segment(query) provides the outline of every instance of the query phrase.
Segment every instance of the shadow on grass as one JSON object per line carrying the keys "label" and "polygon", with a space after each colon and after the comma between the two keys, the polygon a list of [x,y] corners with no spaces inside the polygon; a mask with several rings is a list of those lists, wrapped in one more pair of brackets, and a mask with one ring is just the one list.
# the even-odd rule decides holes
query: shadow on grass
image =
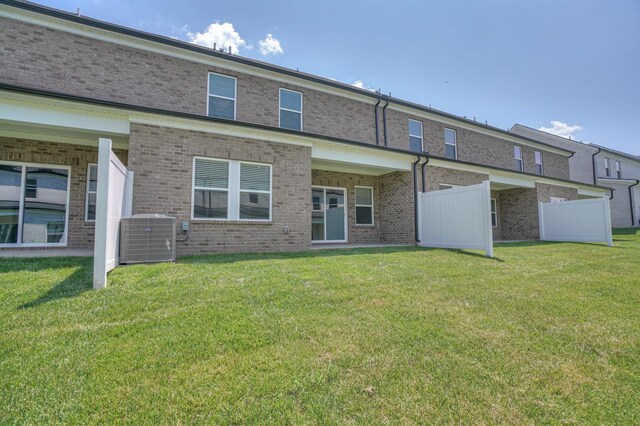
{"label": "shadow on grass", "polygon": [[[23,304],[17,307],[17,309],[24,309],[33,308],[48,302],[61,299],[72,298],[76,296],[92,289],[92,262],[84,262],[80,267],[71,274],[55,285],[47,290],[45,294],[32,301]],[[73,266],[79,266],[77,263]]]}
{"label": "shadow on grass", "polygon": [[615,235],[637,235],[639,231],[639,228],[613,228],[612,230],[612,234]]}
{"label": "shadow on grass", "polygon": [[447,250],[457,254],[462,255],[474,257],[495,261],[501,263],[506,262],[502,259],[494,256],[495,257],[489,257],[483,254],[464,250]]}
{"label": "shadow on grass", "polygon": [[186,264],[209,263],[230,263],[246,261],[259,260],[298,259],[331,257],[370,254],[385,254],[403,252],[412,252],[425,250],[424,248],[415,246],[392,246],[388,247],[369,247],[325,249],[310,250],[294,252],[274,252],[252,253],[228,253],[210,254],[194,255],[179,258],[177,262]]}

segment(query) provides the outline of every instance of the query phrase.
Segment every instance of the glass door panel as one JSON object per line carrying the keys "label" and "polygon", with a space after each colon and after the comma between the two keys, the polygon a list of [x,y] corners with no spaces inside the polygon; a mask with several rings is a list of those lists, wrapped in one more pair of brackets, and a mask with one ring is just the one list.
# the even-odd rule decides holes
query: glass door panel
{"label": "glass door panel", "polygon": [[313,187],[312,190],[312,241],[346,241],[346,228],[345,189]]}

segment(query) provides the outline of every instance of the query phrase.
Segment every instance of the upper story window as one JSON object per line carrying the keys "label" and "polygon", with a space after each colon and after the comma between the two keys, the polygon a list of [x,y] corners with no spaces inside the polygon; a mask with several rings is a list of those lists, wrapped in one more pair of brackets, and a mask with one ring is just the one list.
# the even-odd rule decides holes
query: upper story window
{"label": "upper story window", "polygon": [[423,143],[423,123],[420,121],[410,119],[408,120],[409,140],[409,146],[411,151],[416,152],[421,152],[425,151]]}
{"label": "upper story window", "polygon": [[192,219],[243,220],[271,220],[271,165],[218,159],[195,157],[194,162],[192,193]]}
{"label": "upper story window", "polygon": [[621,166],[620,161],[616,161],[615,163],[616,167],[616,176],[618,179],[622,179]]}
{"label": "upper story window", "polygon": [[280,112],[279,117],[280,128],[295,130],[302,130],[302,93],[286,89],[280,88],[279,103]]}
{"label": "upper story window", "polygon": [[457,159],[457,138],[456,131],[452,129],[446,128],[444,129],[445,149],[445,157],[453,159]]}
{"label": "upper story window", "polygon": [[208,92],[208,116],[234,120],[236,116],[236,89],[237,81],[235,77],[214,73],[209,73]]}
{"label": "upper story window", "polygon": [[519,171],[523,171],[524,170],[523,166],[522,151],[521,147],[518,146],[514,146],[514,156],[515,162],[514,166],[515,170]]}
{"label": "upper story window", "polygon": [[542,153],[539,151],[535,151],[534,156],[535,154],[535,163],[536,173],[540,175],[543,175],[543,160]]}
{"label": "upper story window", "polygon": [[608,177],[612,176],[611,175],[610,165],[610,161],[609,158],[604,158],[605,171],[605,175]]}

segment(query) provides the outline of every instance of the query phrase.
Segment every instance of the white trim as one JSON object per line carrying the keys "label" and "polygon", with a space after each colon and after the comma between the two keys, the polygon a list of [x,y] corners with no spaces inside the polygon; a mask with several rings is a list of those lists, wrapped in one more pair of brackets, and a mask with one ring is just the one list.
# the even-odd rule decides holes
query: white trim
{"label": "white trim", "polygon": [[89,194],[96,194],[96,208],[97,206],[97,185],[95,191],[89,191],[90,185],[90,170],[92,166],[96,166],[96,183],[97,181],[97,172],[98,163],[87,163],[86,183],[85,196],[85,209],[84,220],[85,222],[94,223],[96,219],[88,219],[89,199]]}
{"label": "white trim", "polygon": [[[490,198],[490,215],[492,228],[497,228],[498,226],[498,211],[497,202],[496,198]],[[495,206],[495,213],[496,223],[497,224],[493,225],[493,217],[494,215],[493,206]]]}
{"label": "white trim", "polygon": [[[342,187],[337,187],[317,185],[312,185],[311,187],[312,191],[314,188],[323,190],[323,196],[324,198],[322,204],[324,207],[323,211],[324,227],[324,240],[315,240],[311,239],[312,244],[340,243],[347,243],[349,234],[348,221],[348,196],[347,189]],[[326,211],[327,211],[326,194],[326,189],[342,190],[344,195],[344,222],[345,240],[327,240]],[[312,206],[311,214],[314,211]]]}
{"label": "white trim", "polygon": [[[288,129],[293,130],[303,131],[303,97],[304,97],[302,92],[284,88],[280,87],[279,90],[279,102],[278,127],[282,129],[281,120],[281,111],[286,111],[299,114],[300,116],[300,129]],[[282,107],[282,91],[287,91],[292,93],[296,93],[300,95],[300,111],[298,111]]]}
{"label": "white trim", "polygon": [[513,147],[514,151],[514,160],[519,160],[520,162],[520,167],[514,169],[517,171],[523,172],[524,171],[524,167],[523,154],[522,147],[518,145],[514,145]]}
{"label": "white trim", "polygon": [[[420,138],[420,143],[421,151],[419,152],[426,152],[424,144],[424,125],[422,121],[409,118],[408,120],[409,142],[409,150],[411,150],[411,146],[410,141],[411,141],[411,137]],[[409,122],[413,122],[412,121],[420,124],[421,133],[418,137],[418,135],[411,134],[411,127],[409,123]]]}
{"label": "white trim", "polygon": [[[70,198],[71,178],[71,167],[62,165],[38,163],[8,161],[0,160],[0,164],[21,167],[21,183],[19,205],[17,243],[0,243],[0,248],[19,248],[30,247],[34,248],[41,247],[66,247],[68,243],[69,221]],[[24,211],[27,167],[67,170],[67,182],[65,206],[65,227],[63,236],[60,243],[22,243],[24,220]]]}
{"label": "white trim", "polygon": [[[235,160],[200,156],[194,156],[192,162],[192,180],[191,203],[191,220],[195,221],[210,222],[246,222],[250,223],[257,222],[271,222],[273,214],[273,165],[268,163]],[[217,218],[195,217],[194,213],[195,207],[195,190],[222,191],[227,193],[227,218]],[[228,163],[228,188],[208,187],[196,187],[195,182],[195,166],[197,160],[213,161],[224,162]],[[268,219],[254,219],[240,218],[240,192],[251,193],[261,193],[269,195],[269,215]],[[259,190],[240,190],[241,170],[241,164],[251,164],[269,167],[269,191]]]}
{"label": "white trim", "polygon": [[[536,166],[539,165],[540,167],[540,171],[539,175],[542,176],[544,175],[543,155],[541,151],[534,151],[534,161]],[[538,163],[538,155],[540,160]]]}
{"label": "white trim", "polygon": [[[229,75],[211,71],[207,72],[207,87],[206,110],[206,116],[220,118],[224,119],[228,119],[227,117],[223,117],[211,116],[209,113],[209,98],[212,97],[227,100],[232,100],[234,105],[233,120],[236,120],[237,104],[237,77]],[[210,84],[210,74],[215,74],[219,76],[229,78],[234,80],[234,98],[218,95],[212,94]]]}
{"label": "white trim", "polygon": [[[457,138],[457,130],[446,127],[445,127],[443,131],[444,140],[445,148],[444,153],[444,157],[450,158],[446,156],[446,145],[449,145],[454,147],[454,154],[455,154],[453,159],[458,159]],[[454,135],[454,143],[448,143],[446,140],[446,136],[447,130],[452,131]]]}
{"label": "white trim", "polygon": [[[354,222],[355,226],[375,226],[375,220],[374,215],[375,217],[374,200],[374,188],[370,186],[363,186],[355,185],[354,190],[354,200],[355,204],[354,217]],[[371,210],[371,223],[363,223],[359,224],[357,221],[357,207],[369,207]],[[360,188],[369,189],[371,192],[371,205],[362,204],[358,204],[357,199],[357,189]]]}

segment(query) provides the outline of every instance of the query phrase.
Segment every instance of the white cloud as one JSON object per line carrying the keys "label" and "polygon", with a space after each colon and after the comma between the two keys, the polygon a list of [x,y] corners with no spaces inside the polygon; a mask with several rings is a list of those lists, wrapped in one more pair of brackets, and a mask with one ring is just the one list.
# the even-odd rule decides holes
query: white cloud
{"label": "white cloud", "polygon": [[207,27],[203,33],[197,32],[196,33],[188,32],[187,37],[189,42],[195,44],[207,47],[212,48],[215,42],[217,48],[222,48],[226,50],[230,47],[232,48],[232,53],[238,53],[241,48],[250,49],[252,48],[240,35],[234,28],[232,23],[222,23],[214,22]]}
{"label": "white cloud", "polygon": [[538,128],[538,130],[553,134],[561,137],[570,138],[572,137],[574,132],[582,130],[582,127],[578,125],[569,125],[559,121],[555,120],[551,122],[552,127],[543,127]]}
{"label": "white cloud", "polygon": [[375,89],[373,89],[365,85],[363,81],[359,80],[356,80],[352,85],[358,88],[364,89],[370,91],[375,91]]}
{"label": "white cloud", "polygon": [[260,53],[264,56],[270,55],[283,54],[283,50],[278,39],[274,38],[272,34],[267,34],[266,38],[259,41],[259,49]]}

